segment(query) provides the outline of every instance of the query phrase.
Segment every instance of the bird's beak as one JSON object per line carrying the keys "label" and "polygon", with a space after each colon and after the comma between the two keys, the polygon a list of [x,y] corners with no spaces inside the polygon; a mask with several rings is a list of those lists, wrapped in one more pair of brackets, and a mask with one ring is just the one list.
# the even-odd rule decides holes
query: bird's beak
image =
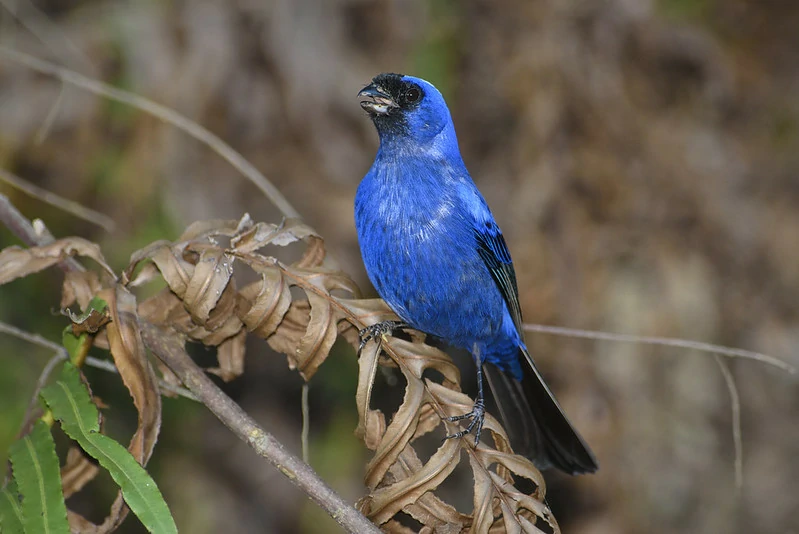
{"label": "bird's beak", "polygon": [[369,113],[373,115],[384,115],[389,113],[391,109],[399,107],[390,95],[385,92],[381,87],[372,83],[361,90],[358,94],[361,107]]}

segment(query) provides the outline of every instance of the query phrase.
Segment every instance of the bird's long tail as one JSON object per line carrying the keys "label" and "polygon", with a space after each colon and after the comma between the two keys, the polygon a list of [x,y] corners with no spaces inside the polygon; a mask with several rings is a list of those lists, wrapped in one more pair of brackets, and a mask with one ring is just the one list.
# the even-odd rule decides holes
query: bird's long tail
{"label": "bird's long tail", "polygon": [[598,467],[596,459],[586,443],[572,426],[539,372],[526,349],[520,346],[523,355],[523,378],[521,382],[491,364],[484,364],[484,370],[502,417],[510,435],[511,443],[516,452],[530,458],[540,470],[553,467],[572,475],[595,472]]}

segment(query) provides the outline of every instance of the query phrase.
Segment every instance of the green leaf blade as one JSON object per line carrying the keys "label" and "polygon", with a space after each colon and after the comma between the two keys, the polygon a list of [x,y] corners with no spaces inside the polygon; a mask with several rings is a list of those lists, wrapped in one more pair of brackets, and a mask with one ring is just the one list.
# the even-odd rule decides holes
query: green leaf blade
{"label": "green leaf blade", "polygon": [[87,443],[77,440],[88,454],[97,460],[100,465],[108,471],[121,490],[126,503],[147,529],[151,532],[159,534],[177,534],[177,529],[168,507],[160,491],[154,481],[147,472],[136,460],[125,447],[107,436],[97,433],[93,433],[88,436]]}
{"label": "green leaf blade", "polygon": [[5,488],[0,493],[0,531],[4,534],[24,534],[24,529],[23,518],[19,493],[15,481],[11,480]]}
{"label": "green leaf blade", "polygon": [[71,438],[83,445],[77,437],[100,431],[98,420],[99,416],[96,406],[91,402],[91,398],[80,377],[80,371],[72,363],[66,363],[63,369],[58,381],[48,386],[42,390],[41,395],[55,416],[60,422],[63,429]]}
{"label": "green leaf blade", "polygon": [[64,328],[62,335],[62,343],[71,359],[74,359],[78,353],[80,347],[84,342],[87,336],[85,333],[78,336],[74,336],[71,325]]}
{"label": "green leaf blade", "polygon": [[177,528],[167,505],[159,489],[148,473],[136,460],[125,447],[110,438],[99,433],[98,412],[81,380],[79,371],[74,365],[67,363],[59,380],[42,391],[42,396],[61,425],[64,432],[77,442],[89,456],[95,458],[102,467],[108,470],[114,481],[118,484],[127,505],[149,531],[158,534],[177,534]]}
{"label": "green leaf blade", "polygon": [[23,497],[21,507],[25,533],[58,534],[70,534],[61,482],[59,461],[55,449],[55,445],[49,427],[40,421],[35,424],[30,434],[11,445],[10,456],[15,480]]}

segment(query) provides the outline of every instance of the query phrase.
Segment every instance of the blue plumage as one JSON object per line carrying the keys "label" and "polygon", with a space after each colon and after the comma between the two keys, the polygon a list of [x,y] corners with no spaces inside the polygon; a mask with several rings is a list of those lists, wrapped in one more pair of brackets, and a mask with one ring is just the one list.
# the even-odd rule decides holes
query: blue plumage
{"label": "blue plumage", "polygon": [[[540,467],[554,466],[571,473],[596,470],[595,460],[579,436],[573,430],[535,368],[523,341],[517,287],[512,261],[500,229],[462,161],[451,115],[439,90],[422,79],[394,74],[381,74],[360,93],[361,104],[373,120],[381,140],[374,163],[359,186],[355,201],[355,222],[367,274],[380,295],[405,323],[470,351],[477,361],[478,371],[485,362],[490,384],[508,426],[519,426],[522,446]],[[482,381],[479,373],[480,394],[466,432],[474,430],[478,440],[483,420]]]}

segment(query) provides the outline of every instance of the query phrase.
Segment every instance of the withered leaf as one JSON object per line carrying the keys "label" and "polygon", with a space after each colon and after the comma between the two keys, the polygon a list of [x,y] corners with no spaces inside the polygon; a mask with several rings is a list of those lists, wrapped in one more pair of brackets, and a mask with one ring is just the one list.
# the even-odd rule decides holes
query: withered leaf
{"label": "withered leaf", "polygon": [[110,317],[105,313],[92,309],[85,316],[80,318],[81,320],[77,322],[73,319],[72,326],[72,331],[75,336],[79,336],[84,333],[95,334],[105,325],[110,321]]}
{"label": "withered leaf", "polygon": [[[138,425],[129,445],[128,449],[141,465],[146,465],[152,454],[161,425],[161,399],[154,370],[147,359],[137,320],[137,306],[135,297],[122,286],[118,285],[113,289],[107,289],[100,292],[99,297],[107,302],[112,320],[106,327],[111,353],[124,384],[130,393],[138,412]],[[118,493],[110,514],[99,528],[99,532],[108,532],[120,524],[128,512],[123,505],[122,495]]]}
{"label": "withered leaf", "polygon": [[313,236],[318,237],[317,233],[309,226],[297,219],[288,218],[278,225],[260,222],[249,227],[245,226],[236,236],[231,239],[231,246],[237,253],[249,253],[254,252],[268,245],[285,246],[300,240]]}
{"label": "withered leaf", "polygon": [[191,321],[190,317],[178,296],[169,289],[165,288],[156,294],[142,302],[138,306],[138,315],[149,322],[158,325],[180,323],[184,316],[186,320]]}
{"label": "withered leaf", "polygon": [[337,299],[340,305],[346,308],[349,314],[361,324],[365,326],[370,326],[382,321],[391,320],[396,320],[399,318],[395,314],[382,299]]}
{"label": "withered leaf", "polygon": [[208,372],[215,374],[227,382],[243,374],[244,370],[246,335],[246,331],[242,329],[238,334],[228,339],[219,345],[217,356],[219,367],[208,369]]}
{"label": "withered leaf", "polygon": [[432,530],[428,529],[426,530],[422,530],[417,533],[412,529],[395,520],[392,520],[381,526],[381,530],[389,534],[432,534]]}
{"label": "withered leaf", "polygon": [[78,492],[99,473],[99,468],[97,464],[89,459],[79,447],[70,447],[67,455],[65,464],[61,469],[61,475],[63,494],[65,499]]}
{"label": "withered leaf", "polygon": [[261,275],[261,281],[253,283],[242,289],[240,294],[244,303],[240,306],[244,312],[241,318],[248,329],[263,338],[267,338],[275,332],[288,310],[292,300],[289,286],[281,270],[276,267],[266,269],[260,266],[256,269]]}
{"label": "withered leaf", "polygon": [[93,271],[69,271],[65,275],[62,287],[62,295],[60,308],[64,309],[77,302],[81,310],[86,310],[90,301],[102,287],[97,273]]}
{"label": "withered leaf", "polygon": [[211,312],[216,306],[233,273],[233,265],[234,257],[230,256],[220,249],[209,248],[204,250],[200,253],[200,258],[194,268],[184,294],[182,295],[184,304],[190,312],[195,321],[199,324],[204,324]]}
{"label": "withered leaf", "polygon": [[[374,490],[397,459],[414,434],[418,420],[418,413],[425,397],[425,389],[420,380],[407,380],[403,403],[392,418],[372,458],[366,468],[365,481],[368,488]],[[408,368],[402,368],[404,372]]]}
{"label": "withered leaf", "polygon": [[301,339],[294,356],[296,367],[306,381],[314,375],[319,366],[328,355],[337,337],[337,329],[336,325],[339,318],[337,310],[333,309],[329,299],[312,293],[308,293],[308,299],[310,306],[310,319],[305,333]]}
{"label": "withered leaf", "polygon": [[470,517],[457,511],[454,507],[444,502],[440,499],[432,492],[427,492],[420,497],[417,501],[404,507],[403,511],[424,525],[432,528],[433,532],[440,533],[460,533],[469,522]]}
{"label": "withered leaf", "polygon": [[278,326],[274,334],[267,338],[267,342],[275,351],[286,354],[288,357],[289,364],[292,369],[296,368],[295,360],[290,355],[295,352],[302,337],[306,331],[309,320],[310,312],[310,306],[307,300],[296,300],[291,302],[289,309],[284,316],[283,320]]}
{"label": "withered leaf", "polygon": [[408,447],[403,450],[401,460],[394,463],[391,467],[392,473],[397,481],[390,485],[372,490],[369,517],[379,525],[387,521],[406,506],[416,503],[424,493],[435,490],[449,475],[458,464],[461,450],[461,442],[457,440],[445,440],[427,463],[422,465],[412,448]]}
{"label": "withered leaf", "polygon": [[358,383],[356,391],[356,405],[359,415],[359,423],[356,429],[356,435],[361,438],[369,449],[376,450],[385,432],[385,418],[381,411],[369,408],[376,374],[379,364],[380,345],[376,342],[367,345],[361,353],[358,362],[359,368]]}
{"label": "withered leaf", "polygon": [[82,256],[91,258],[96,262],[108,273],[115,278],[113,271],[106,263],[98,245],[87,240],[77,237],[70,237],[57,240],[51,244],[37,247],[23,248],[16,246],[11,246],[0,251],[0,285],[7,283],[15,279],[33,274],[50,267],[71,256]]}
{"label": "withered leaf", "polygon": [[252,221],[246,212],[240,221],[230,220],[216,219],[201,221],[197,221],[190,224],[176,242],[203,241],[210,242],[210,238],[217,236],[224,236],[231,237],[243,231],[252,226]]}
{"label": "withered leaf", "polygon": [[110,316],[107,309],[107,303],[96,297],[93,297],[84,309],[84,313],[78,314],[72,312],[68,309],[62,310],[62,314],[67,315],[72,323],[72,333],[77,337],[84,333],[95,334],[110,321]]}
{"label": "withered leaf", "polygon": [[[301,259],[296,262],[293,266],[299,268],[307,269],[321,266],[326,256],[326,252],[323,239],[315,235],[311,235],[306,238],[308,245]],[[353,296],[359,296],[358,294]]]}

